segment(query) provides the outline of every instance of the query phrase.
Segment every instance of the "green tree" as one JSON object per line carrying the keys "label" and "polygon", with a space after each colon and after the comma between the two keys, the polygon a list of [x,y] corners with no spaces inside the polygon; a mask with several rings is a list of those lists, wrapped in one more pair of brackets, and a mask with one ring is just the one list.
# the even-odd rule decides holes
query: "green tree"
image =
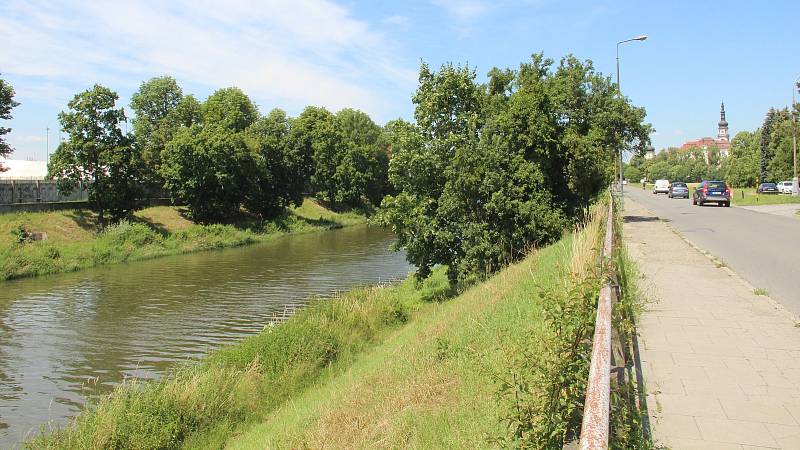
{"label": "green tree", "polygon": [[251,186],[252,176],[256,171],[251,151],[245,143],[244,134],[221,127],[203,127],[195,125],[188,128],[182,128],[167,145],[164,152],[161,173],[165,181],[165,186],[172,194],[174,198],[186,204],[192,217],[200,222],[224,221],[238,215],[241,205]]}
{"label": "green tree", "polygon": [[336,201],[356,206],[361,201],[362,197],[367,197],[373,205],[379,205],[387,190],[388,184],[388,166],[389,156],[387,152],[388,145],[383,134],[383,130],[364,112],[348,108],[340,111],[336,114],[337,124],[344,138],[345,147],[342,152],[334,176],[336,188]]}
{"label": "green tree", "polygon": [[202,114],[204,123],[208,126],[221,127],[231,131],[238,132],[243,131],[251,125],[260,117],[256,106],[243,91],[235,87],[230,87],[217,90],[202,104]]}
{"label": "green tree", "polygon": [[[258,156],[252,145],[248,145],[245,130],[258,120],[257,108],[239,88],[225,88],[215,92],[202,104],[202,120],[188,127],[182,127],[167,144],[162,154],[161,174],[167,188],[175,198],[186,203],[193,217],[200,221],[225,220],[238,213],[242,204],[258,183],[259,179]],[[194,106],[188,103],[185,108],[191,116]],[[175,111],[183,112],[180,103]]]}
{"label": "green tree", "polygon": [[341,158],[341,154],[346,146],[345,139],[337,124],[336,117],[325,108],[309,106],[295,119],[289,138],[289,142],[294,152],[307,162],[306,171],[298,175],[307,175],[311,190],[322,200],[326,201],[332,206],[336,204],[336,185],[335,172]]}
{"label": "green tree", "polygon": [[793,149],[792,145],[793,133],[793,124],[788,110],[784,109],[778,112],[772,125],[772,130],[769,142],[769,152],[772,156],[768,164],[768,177],[765,181],[769,181],[778,182],[786,180],[791,180],[793,176]]}
{"label": "green tree", "polygon": [[772,148],[770,146],[771,137],[774,123],[776,121],[777,111],[771,107],[766,116],[763,124],[761,128],[760,147],[760,169],[759,173],[761,182],[766,181],[769,177],[769,163],[773,156]]}
{"label": "green tree", "polygon": [[[11,110],[17,106],[20,104],[14,100],[15,93],[13,87],[0,77],[0,119],[7,120],[13,119],[12,118]],[[10,146],[4,139],[4,135],[8,134],[11,130],[10,128],[0,127],[0,157],[6,157],[11,154],[13,150]],[[0,172],[4,171],[2,164],[0,164]]]}
{"label": "green tree", "polygon": [[725,180],[734,187],[751,187],[755,186],[756,180],[759,175],[759,168],[760,150],[759,146],[760,138],[760,129],[755,132],[741,131],[731,140],[730,155],[723,162],[723,169],[725,176]]}
{"label": "green tree", "polygon": [[61,143],[51,158],[48,168],[49,176],[58,180],[60,190],[70,193],[80,182],[88,190],[89,201],[98,215],[101,226],[106,224],[106,211],[110,214],[112,221],[120,220],[139,206],[137,201],[141,195],[141,158],[128,136],[124,135],[119,125],[126,120],[123,108],[116,108],[117,94],[106,87],[96,84],[93,88],[78,94],[68,103],[68,110],[58,114],[62,129],[67,135],[67,140]]}
{"label": "green tree", "polygon": [[130,105],[135,114],[133,121],[133,128],[136,144],[140,149],[145,169],[145,175],[149,182],[161,182],[159,174],[161,162],[161,154],[167,142],[171,140],[177,130],[182,125],[177,119],[176,110],[183,100],[183,92],[175,79],[169,76],[154,77],[140,85],[139,90],[132,95]]}
{"label": "green tree", "polygon": [[274,108],[268,115],[258,120],[247,129],[247,143],[254,156],[257,172],[253,185],[245,195],[245,205],[249,211],[268,217],[274,217],[291,204],[299,206],[303,200],[303,191],[306,185],[306,178],[297,175],[307,171],[303,166],[307,163],[297,149],[290,146],[288,138],[291,131],[291,122],[284,111]]}
{"label": "green tree", "polygon": [[643,124],[644,111],[633,107],[617,93],[606,77],[595,72],[590,62],[583,63],[568,56],[553,70],[551,61],[538,54],[513,73],[513,82],[508,81],[507,71],[493,70],[489,85],[477,85],[473,69],[445,64],[437,73],[422,64],[418,89],[414,97],[416,126],[401,121],[389,124],[391,153],[389,177],[398,194],[385,197],[379,219],[398,234],[398,246],[405,248],[409,260],[418,267],[418,276],[426,277],[435,264],[447,265],[450,282],[466,282],[486,275],[524,255],[528,248],[555,240],[571,220],[578,220],[593,197],[606,187],[613,173],[615,149],[624,147],[641,153],[648,144],[649,126]]}
{"label": "green tree", "polygon": [[643,173],[640,168],[631,164],[626,164],[624,171],[624,176],[626,180],[631,183],[636,183],[640,181],[643,177]]}

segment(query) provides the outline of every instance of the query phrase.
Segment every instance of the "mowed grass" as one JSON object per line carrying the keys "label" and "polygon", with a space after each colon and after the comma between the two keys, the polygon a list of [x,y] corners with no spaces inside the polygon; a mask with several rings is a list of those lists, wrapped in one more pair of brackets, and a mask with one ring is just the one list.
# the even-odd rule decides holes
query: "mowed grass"
{"label": "mowed grass", "polygon": [[755,188],[734,188],[732,194],[733,204],[741,206],[770,205],[779,204],[793,204],[800,203],[800,196],[795,196],[787,194],[757,194]]}
{"label": "mowed grass", "polygon": [[[266,221],[244,218],[229,224],[199,225],[188,219],[183,208],[162,206],[148,208],[135,213],[133,219],[99,231],[96,214],[86,210],[0,214],[0,280],[10,279],[73,271],[105,264],[148,259],[161,256],[240,246],[269,240],[281,235],[329,229],[367,222],[364,212],[334,212],[307,198],[300,207],[294,208],[275,220]],[[28,239],[21,242],[21,233],[46,235],[46,240],[39,241]]]}

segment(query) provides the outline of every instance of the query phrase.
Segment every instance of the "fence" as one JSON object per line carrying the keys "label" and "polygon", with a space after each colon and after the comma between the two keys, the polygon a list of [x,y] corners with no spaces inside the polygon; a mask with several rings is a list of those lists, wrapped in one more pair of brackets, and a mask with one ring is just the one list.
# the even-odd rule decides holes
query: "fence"
{"label": "fence", "polygon": [[[591,363],[586,395],[580,441],[580,449],[607,449],[609,440],[610,400],[612,316],[612,298],[614,294],[610,279],[602,287],[599,294],[594,333]],[[613,253],[613,242],[614,204],[613,199],[609,203],[608,216],[602,252],[602,261],[604,272],[609,267]]]}
{"label": "fence", "polygon": [[[88,192],[86,183],[79,183],[75,189],[68,193],[63,193],[58,190],[56,180],[20,180],[0,180],[0,213],[19,211],[43,211],[65,209],[78,209],[88,207]],[[143,186],[145,194],[142,202],[147,205],[169,204],[170,200],[163,188],[156,186]]]}
{"label": "fence", "polygon": [[5,205],[21,203],[49,203],[72,202],[88,201],[88,193],[84,184],[80,184],[72,192],[65,194],[61,193],[57,188],[57,182],[50,180],[2,180],[0,183],[0,205]]}

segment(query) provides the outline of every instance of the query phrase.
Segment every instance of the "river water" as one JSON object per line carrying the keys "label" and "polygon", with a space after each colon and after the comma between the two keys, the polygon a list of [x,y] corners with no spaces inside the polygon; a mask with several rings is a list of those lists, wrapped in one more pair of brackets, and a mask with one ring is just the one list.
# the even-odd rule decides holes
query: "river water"
{"label": "river water", "polygon": [[283,315],[287,304],[302,303],[312,296],[324,296],[362,284],[370,284],[403,278],[412,270],[402,253],[387,250],[394,237],[386,230],[361,225],[332,231],[284,237],[266,244],[103,267],[75,273],[0,283],[0,448],[16,447],[42,424],[62,425],[78,412],[86,399],[109,391],[125,377],[155,378],[179,361],[201,358],[209,351],[261,330],[276,314]]}

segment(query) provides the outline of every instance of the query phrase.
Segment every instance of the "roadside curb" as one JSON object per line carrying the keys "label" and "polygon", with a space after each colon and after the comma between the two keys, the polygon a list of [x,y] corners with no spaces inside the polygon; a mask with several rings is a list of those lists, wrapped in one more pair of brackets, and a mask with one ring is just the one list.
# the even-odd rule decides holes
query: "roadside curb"
{"label": "roadside curb", "polygon": [[[722,261],[709,252],[701,248],[683,235],[669,223],[661,219],[656,213],[640,203],[636,202],[640,207],[657,218],[672,232],[680,238],[695,250],[706,257],[719,268],[723,270],[732,278],[736,280],[745,287],[750,290],[753,294],[758,289],[730,268]],[[758,297],[762,297],[775,309],[792,321],[796,327],[800,323],[800,317],[796,316],[777,301],[773,299],[768,295],[755,295]]]}

